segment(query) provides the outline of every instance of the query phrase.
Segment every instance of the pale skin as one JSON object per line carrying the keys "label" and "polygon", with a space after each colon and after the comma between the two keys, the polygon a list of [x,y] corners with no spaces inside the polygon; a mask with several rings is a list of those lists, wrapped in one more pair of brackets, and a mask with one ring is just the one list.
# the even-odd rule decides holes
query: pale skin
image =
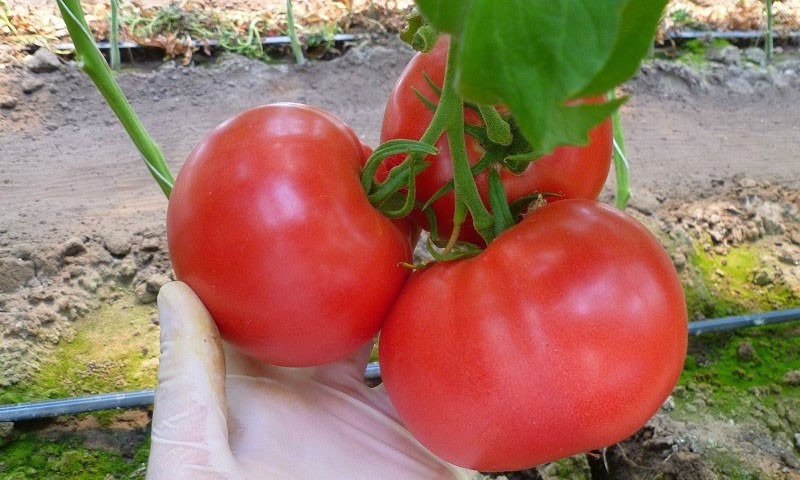
{"label": "pale skin", "polygon": [[161,329],[161,356],[152,427],[152,442],[147,474],[148,479],[195,480],[218,479],[348,479],[357,480],[472,479],[475,473],[444,462],[419,444],[400,422],[383,389],[367,387],[362,380],[371,345],[366,345],[352,356],[338,362],[314,368],[290,368],[270,366],[243,356],[221,341],[217,328],[201,302],[186,284],[174,282],[162,287],[158,300]]}

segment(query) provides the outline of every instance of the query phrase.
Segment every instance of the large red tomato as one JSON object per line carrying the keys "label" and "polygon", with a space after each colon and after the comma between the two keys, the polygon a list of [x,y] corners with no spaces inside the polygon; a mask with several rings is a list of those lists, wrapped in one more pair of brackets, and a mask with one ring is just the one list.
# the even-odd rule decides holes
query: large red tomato
{"label": "large red tomato", "polygon": [[[561,147],[531,163],[519,176],[504,167],[499,171],[509,202],[534,193],[552,193],[560,195],[548,199],[573,198],[596,199],[602,190],[609,173],[612,156],[613,137],[611,120],[608,119],[590,131],[588,145],[579,147],[573,146]],[[435,103],[439,102],[436,93],[425,79],[424,73],[437,85],[443,85],[449,39],[443,35],[430,52],[415,55],[403,71],[392,91],[385,110],[381,134],[381,142],[399,138],[417,140],[421,138],[434,114],[415,94],[415,90]],[[453,178],[450,150],[446,137],[442,136],[436,143],[439,154],[425,158],[432,164],[417,177],[417,199],[424,203]],[[440,237],[447,238],[453,230],[454,196],[452,191],[433,203]],[[480,160],[484,148],[473,137],[466,136],[468,158],[472,166]],[[472,220],[469,216],[460,233],[460,239],[479,244],[484,243],[472,226]],[[484,172],[476,176],[476,182],[484,202],[488,206],[488,173]],[[483,124],[480,118],[472,109],[465,109],[466,122],[475,125]],[[426,216],[417,210],[411,216],[424,228],[429,229]],[[603,101],[600,97],[585,100],[591,102]],[[397,163],[403,158],[392,158],[390,162]]]}
{"label": "large red tomato", "polygon": [[171,258],[177,277],[191,286],[212,314],[223,337],[251,356],[276,365],[305,366],[325,363],[347,356],[376,334],[405,281],[408,270],[397,264],[409,260],[411,251],[404,234],[369,204],[358,179],[365,152],[355,133],[332,114],[307,106],[295,104],[275,104],[247,110],[217,127],[194,149],[180,171],[170,199],[167,218],[167,232]]}
{"label": "large red tomato", "polygon": [[630,216],[594,201],[575,199],[547,204],[495,239],[483,253],[471,259],[441,263],[413,274],[392,310],[381,333],[380,360],[384,385],[402,421],[419,441],[437,455],[455,464],[485,471],[516,470],[613,444],[634,433],[655,413],[674,387],[683,365],[687,344],[687,314],[681,286],[669,258],[656,239]]}

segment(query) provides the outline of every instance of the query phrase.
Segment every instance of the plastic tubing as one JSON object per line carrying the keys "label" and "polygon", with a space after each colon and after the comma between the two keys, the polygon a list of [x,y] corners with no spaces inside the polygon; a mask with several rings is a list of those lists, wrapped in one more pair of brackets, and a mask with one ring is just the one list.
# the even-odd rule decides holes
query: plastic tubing
{"label": "plastic tubing", "polygon": [[[262,38],[262,44],[267,45],[275,45],[290,44],[292,39],[288,36],[271,36]],[[332,37],[332,41],[337,42],[344,42],[353,41],[360,37],[352,34],[337,34]],[[219,41],[215,40],[207,41],[193,41],[191,42],[194,47],[201,48],[205,46],[211,47],[215,47],[219,46]],[[135,42],[129,41],[123,41],[118,43],[120,49],[142,48],[143,46]],[[74,43],[62,43],[54,46],[55,50],[74,50]],[[98,49],[110,49],[111,43],[107,41],[96,42]]]}
{"label": "plastic tubing", "polygon": [[[0,422],[15,422],[66,415],[121,408],[125,409],[147,407],[153,404],[154,389],[104,394],[80,397],[3,405],[0,405]],[[800,320],[800,308],[690,322],[688,329],[690,335],[697,335]],[[380,378],[380,365],[376,362],[371,362],[366,366],[365,379],[376,380]]]}

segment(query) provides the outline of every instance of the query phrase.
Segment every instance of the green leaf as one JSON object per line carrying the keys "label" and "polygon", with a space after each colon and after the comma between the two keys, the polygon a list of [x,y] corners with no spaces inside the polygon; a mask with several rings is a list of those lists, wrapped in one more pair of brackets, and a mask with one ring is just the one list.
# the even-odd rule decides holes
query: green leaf
{"label": "green leaf", "polygon": [[616,36],[614,48],[601,71],[595,75],[591,83],[577,96],[597,95],[611,89],[627,80],[637,72],[642,58],[647,54],[654,40],[655,30],[668,0],[653,0],[649,1],[632,1],[624,2],[620,14],[620,29]]}
{"label": "green leaf", "polygon": [[546,154],[559,145],[587,143],[589,130],[610,115],[625,100],[617,100],[601,104],[568,105],[568,101],[592,94],[599,94],[633,75],[652,41],[654,29],[668,0],[506,0],[416,0],[421,12],[433,26],[451,34],[458,47],[457,87],[465,98],[484,104],[505,104],[511,109],[523,133],[537,153]]}

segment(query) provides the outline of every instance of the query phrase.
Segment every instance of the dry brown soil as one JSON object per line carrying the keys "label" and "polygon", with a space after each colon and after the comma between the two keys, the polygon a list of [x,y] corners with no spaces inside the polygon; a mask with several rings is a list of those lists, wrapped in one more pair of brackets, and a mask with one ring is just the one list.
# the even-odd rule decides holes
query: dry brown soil
{"label": "dry brown soil", "polygon": [[[145,168],[137,152],[89,80],[71,63],[56,72],[35,75],[14,64],[0,70],[0,93],[20,99],[15,109],[0,109],[0,233],[0,245],[7,246],[19,241],[60,240],[94,230],[134,230],[163,224],[166,202]],[[697,75],[685,69],[661,64],[650,66],[628,88],[634,94],[622,111],[635,189],[647,189],[660,196],[692,198],[706,194],[712,182],[747,176],[794,188],[800,187],[800,106],[800,76],[763,73],[750,80],[737,70],[735,81]],[[133,68],[120,75],[119,82],[176,173],[185,157],[204,134],[223,120],[248,107],[276,101],[304,102],[326,108],[346,120],[369,144],[376,145],[385,97],[411,52],[395,43],[357,46],[339,60],[306,66],[270,65],[238,58],[224,59],[209,67],[182,67],[168,62],[155,69]],[[29,95],[20,91],[24,81],[44,81],[43,86]],[[749,85],[754,93],[738,93],[724,81],[743,91]],[[778,86],[769,75],[780,78]]]}

